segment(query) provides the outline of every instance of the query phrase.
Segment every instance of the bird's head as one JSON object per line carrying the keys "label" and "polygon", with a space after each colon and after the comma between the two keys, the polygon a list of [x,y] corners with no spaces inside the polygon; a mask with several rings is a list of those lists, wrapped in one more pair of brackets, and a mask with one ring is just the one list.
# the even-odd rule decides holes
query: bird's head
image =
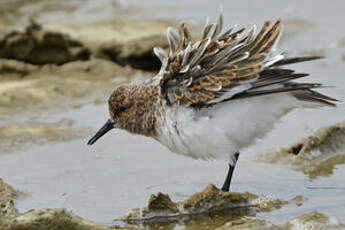
{"label": "bird's head", "polygon": [[124,85],[115,89],[110,96],[108,100],[108,106],[110,118],[107,121],[99,130],[89,141],[88,144],[91,145],[97,141],[101,137],[109,131],[114,128],[122,128],[126,120],[131,116],[134,102],[133,97],[131,97],[131,87],[128,85]]}
{"label": "bird's head", "polygon": [[155,121],[153,109],[154,109],[154,104],[153,104],[156,94],[154,94],[151,88],[135,85],[123,85],[116,88],[110,96],[108,100],[108,105],[110,118],[107,121],[100,129],[88,142],[89,145],[91,145],[97,141],[101,137],[109,131],[114,128],[119,128],[128,131],[132,133],[146,135],[152,135],[154,131],[154,125]]}

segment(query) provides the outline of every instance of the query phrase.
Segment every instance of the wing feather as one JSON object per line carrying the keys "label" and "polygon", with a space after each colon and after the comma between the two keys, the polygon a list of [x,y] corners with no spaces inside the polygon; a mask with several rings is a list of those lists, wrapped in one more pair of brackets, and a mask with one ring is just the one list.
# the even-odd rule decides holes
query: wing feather
{"label": "wing feather", "polygon": [[229,29],[222,33],[223,21],[222,14],[220,14],[216,23],[209,23],[208,19],[202,32],[200,41],[192,42],[191,34],[185,24],[181,22],[178,32],[172,28],[168,28],[167,35],[170,49],[168,53],[155,47],[154,52],[162,62],[162,68],[160,72],[159,79],[162,94],[170,106],[175,104],[196,107],[212,106],[223,101],[239,98],[263,95],[273,93],[296,91],[296,98],[308,100],[331,101],[310,89],[320,87],[320,84],[301,84],[290,82],[292,80],[307,76],[309,74],[298,74],[291,70],[283,69],[277,66],[303,61],[313,60],[320,57],[285,58],[283,54],[272,55],[281,35],[282,20],[278,19],[272,26],[269,20],[263,24],[260,31],[256,34],[256,25],[247,32],[244,28],[234,31],[235,27]]}

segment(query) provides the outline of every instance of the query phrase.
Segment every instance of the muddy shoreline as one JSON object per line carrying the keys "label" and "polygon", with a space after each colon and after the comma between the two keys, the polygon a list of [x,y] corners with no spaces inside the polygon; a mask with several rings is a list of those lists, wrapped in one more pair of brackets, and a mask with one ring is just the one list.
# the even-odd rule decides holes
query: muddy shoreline
{"label": "muddy shoreline", "polygon": [[[0,40],[0,79],[3,83],[0,89],[2,110],[6,109],[29,106],[48,101],[52,98],[77,98],[86,97],[91,93],[112,88],[120,82],[109,85],[115,78],[122,78],[122,82],[129,82],[133,76],[143,73],[125,66],[136,65],[137,69],[146,69],[155,70],[159,68],[153,56],[152,48],[156,45],[166,46],[168,42],[164,38],[164,28],[171,24],[166,22],[139,22],[144,26],[155,28],[144,36],[136,31],[137,22],[125,24],[127,31],[122,31],[127,34],[126,39],[120,37],[121,42],[112,41],[108,38],[98,39],[97,42],[92,40],[93,27],[87,26],[88,30],[81,28],[80,31],[74,30],[72,35],[68,35],[65,31],[71,31],[73,27],[60,25],[55,26],[56,30],[50,30],[35,22],[31,22],[28,26],[21,31],[15,30],[4,35]],[[123,26],[114,23],[107,33],[114,38],[119,37],[118,26]],[[75,40],[73,37],[87,37],[89,41]],[[74,82],[78,83],[81,87],[72,87]],[[147,64],[153,62],[153,67]],[[93,25],[98,29],[98,25]]]}
{"label": "muddy shoreline", "polygon": [[[153,72],[146,72],[159,69],[160,62],[154,55],[152,50],[154,46],[167,47],[168,43],[165,37],[165,31],[168,26],[175,26],[176,22],[168,21],[136,20],[122,20],[86,23],[52,23],[43,25],[31,19],[24,28],[14,29],[0,33],[0,116],[4,121],[11,120],[11,116],[30,117],[38,112],[41,114],[76,109],[88,103],[103,104],[106,100],[106,96],[119,84],[127,83],[137,78],[144,79],[152,76]],[[52,142],[59,142],[84,137],[91,133],[84,127],[65,126],[56,121],[57,125],[51,124],[28,124],[0,125],[0,135],[4,140],[0,145],[2,152],[12,152],[30,146],[26,143],[37,145]],[[106,36],[98,36],[103,32]]]}
{"label": "muddy shoreline", "polygon": [[247,193],[233,193],[223,192],[219,190],[214,186],[210,185],[202,191],[195,194],[183,202],[175,203],[166,195],[160,193],[150,197],[147,207],[141,209],[135,209],[130,213],[121,219],[125,224],[122,226],[109,226],[101,225],[78,216],[72,212],[65,209],[55,209],[33,210],[21,214],[15,209],[14,204],[18,194],[13,188],[5,183],[0,178],[0,227],[4,230],[19,230],[17,229],[36,230],[38,225],[42,229],[59,230],[57,229],[83,230],[100,229],[98,230],[117,229],[125,230],[148,229],[156,229],[157,223],[162,227],[168,227],[169,229],[182,223],[186,226],[192,229],[201,229],[198,225],[194,226],[194,220],[198,221],[202,223],[209,218],[218,218],[218,222],[212,227],[217,230],[232,229],[277,229],[284,230],[309,228],[307,226],[314,226],[318,229],[342,229],[345,225],[334,218],[330,218],[323,214],[316,212],[311,212],[295,218],[281,225],[277,225],[267,221],[253,218],[257,212],[268,212],[278,209],[283,205],[301,205],[301,198],[296,197],[288,201],[282,201],[278,199],[267,198]]}

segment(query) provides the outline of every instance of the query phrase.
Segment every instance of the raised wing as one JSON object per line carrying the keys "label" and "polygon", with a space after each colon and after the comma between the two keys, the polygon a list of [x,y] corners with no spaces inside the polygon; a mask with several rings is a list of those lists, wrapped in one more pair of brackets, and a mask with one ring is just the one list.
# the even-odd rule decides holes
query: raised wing
{"label": "raised wing", "polygon": [[223,21],[221,13],[217,23],[206,23],[200,41],[192,43],[190,33],[183,22],[181,25],[178,33],[172,28],[168,29],[167,35],[170,46],[170,51],[167,55],[165,51],[159,48],[155,48],[154,51],[161,60],[162,64],[161,74],[162,76],[160,83],[163,93],[170,104],[182,104],[196,106],[201,106],[223,100],[230,97],[251,87],[250,83],[256,79],[265,66],[268,66],[282,59],[282,54],[271,58],[271,53],[280,35],[281,20],[280,19],[271,27],[269,21],[264,24],[261,30],[257,35],[255,26],[246,33],[245,29],[240,29],[234,32],[234,28],[231,28],[221,34]]}
{"label": "raised wing", "polygon": [[[274,84],[306,76],[302,74],[294,74],[293,71],[288,72],[279,72],[278,76],[266,71],[276,65],[281,65],[301,61],[305,61],[305,59],[284,59],[283,54],[274,55],[272,54],[281,34],[281,18],[272,26],[270,21],[265,22],[258,34],[255,26],[247,32],[244,28],[236,31],[232,28],[222,32],[223,19],[221,13],[216,23],[206,23],[202,33],[200,41],[192,42],[191,34],[183,22],[181,24],[178,32],[171,28],[168,29],[167,35],[170,47],[169,54],[160,48],[154,48],[155,53],[162,63],[161,70],[159,74],[162,93],[170,105],[181,104],[188,106],[199,107],[209,106],[224,101],[242,96],[254,94],[250,92],[254,89],[262,88],[262,84]],[[320,86],[312,84],[308,89]],[[318,58],[317,56],[310,59]]]}

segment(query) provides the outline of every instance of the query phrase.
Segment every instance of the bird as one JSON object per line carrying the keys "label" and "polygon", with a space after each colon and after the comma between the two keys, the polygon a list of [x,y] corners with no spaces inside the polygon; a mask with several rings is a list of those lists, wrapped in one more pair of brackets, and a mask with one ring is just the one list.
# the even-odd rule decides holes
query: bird
{"label": "bird", "polygon": [[223,30],[223,16],[221,12],[215,22],[207,21],[198,39],[193,39],[190,30],[185,22],[181,22],[176,30],[170,26],[167,30],[168,50],[154,46],[153,52],[161,62],[161,67],[158,73],[153,77],[144,81],[122,85],[115,88],[108,99],[109,118],[99,131],[87,142],[90,146],[111,129],[122,129],[134,134],[150,137],[164,145],[172,152],[196,159],[209,160],[220,160],[228,163],[228,169],[221,191],[229,192],[233,173],[241,151],[246,148],[255,144],[256,140],[267,134],[284,115],[297,108],[318,108],[324,106],[335,107],[339,101],[314,90],[324,86],[318,83],[302,83],[295,80],[307,77],[308,73],[297,73],[286,65],[319,59],[320,56],[287,57],[285,52],[277,52],[277,45],[282,33],[282,19],[278,19],[275,23],[266,20],[258,31],[255,25],[251,29],[232,27]]}

